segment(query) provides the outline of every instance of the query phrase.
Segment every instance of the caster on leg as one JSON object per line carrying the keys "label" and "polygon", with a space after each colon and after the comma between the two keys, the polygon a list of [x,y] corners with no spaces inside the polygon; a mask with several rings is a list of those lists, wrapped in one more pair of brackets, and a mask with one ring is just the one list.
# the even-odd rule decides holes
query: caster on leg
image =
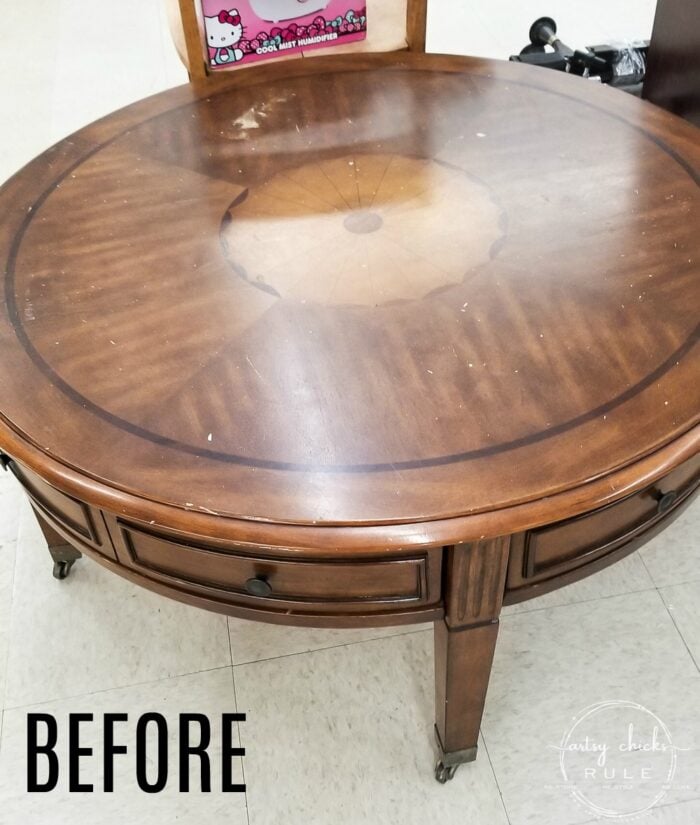
{"label": "caster on leg", "polygon": [[442,760],[438,760],[435,767],[435,778],[440,784],[444,784],[453,778],[459,765],[452,765],[448,766],[444,764]]}
{"label": "caster on leg", "polygon": [[64,545],[53,545],[48,547],[53,561],[53,577],[58,580],[62,580],[68,577],[75,562],[82,557],[81,553],[70,545],[62,544]]}
{"label": "caster on leg", "polygon": [[75,561],[75,559],[67,561],[55,561],[53,567],[53,577],[59,580],[65,579],[69,574]]}
{"label": "caster on leg", "polygon": [[56,580],[63,580],[68,576],[75,561],[82,558],[82,553],[66,541],[34,506],[34,511],[40,528],[46,541],[53,564],[53,575]]}
{"label": "caster on leg", "polygon": [[477,750],[477,746],[457,751],[448,752],[444,749],[437,725],[434,730],[438,753],[437,760],[435,767],[435,778],[439,783],[444,784],[453,778],[460,764],[468,763],[476,759]]}

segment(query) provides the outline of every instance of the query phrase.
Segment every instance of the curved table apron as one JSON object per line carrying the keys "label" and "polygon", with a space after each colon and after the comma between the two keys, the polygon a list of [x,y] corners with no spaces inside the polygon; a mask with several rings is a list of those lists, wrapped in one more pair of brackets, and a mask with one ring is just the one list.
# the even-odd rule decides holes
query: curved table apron
{"label": "curved table apron", "polygon": [[0,189],[0,253],[5,263],[4,299],[0,307],[0,442],[3,458],[28,492],[62,578],[81,552],[144,587],[201,607],[249,619],[341,627],[435,621],[437,779],[450,779],[457,764],[474,758],[502,604],[529,598],[592,573],[629,553],[681,512],[700,482],[698,316],[698,133],[690,125],[618,91],[524,66],[453,57],[397,54],[314,59],[257,68],[154,96],[100,120],[46,151]]}

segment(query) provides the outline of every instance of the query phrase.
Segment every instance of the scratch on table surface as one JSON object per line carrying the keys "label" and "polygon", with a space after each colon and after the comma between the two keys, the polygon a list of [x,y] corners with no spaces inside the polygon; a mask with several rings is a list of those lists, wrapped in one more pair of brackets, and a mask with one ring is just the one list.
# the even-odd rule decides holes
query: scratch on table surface
{"label": "scratch on table surface", "polygon": [[398,478],[402,483],[404,482],[404,478],[402,473],[396,466],[392,461],[391,465],[391,470],[395,473]]}
{"label": "scratch on table surface", "polygon": [[265,381],[264,377],[261,374],[248,356],[246,354],[245,359],[259,378],[263,381]]}

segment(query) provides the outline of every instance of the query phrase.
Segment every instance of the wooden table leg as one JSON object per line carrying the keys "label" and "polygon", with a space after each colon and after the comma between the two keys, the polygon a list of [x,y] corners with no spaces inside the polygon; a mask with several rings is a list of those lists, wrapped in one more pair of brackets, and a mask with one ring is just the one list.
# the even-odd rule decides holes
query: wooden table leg
{"label": "wooden table leg", "polygon": [[435,774],[437,780],[444,783],[453,777],[458,765],[476,759],[479,731],[498,631],[498,623],[505,583],[509,543],[508,537],[454,546],[447,551],[445,618],[435,623],[435,658],[436,736],[439,753]]}
{"label": "wooden table leg", "polygon": [[47,543],[49,552],[53,562],[53,576],[58,579],[63,579],[67,577],[75,561],[81,558],[82,554],[65,540],[44,518],[33,506],[34,513]]}

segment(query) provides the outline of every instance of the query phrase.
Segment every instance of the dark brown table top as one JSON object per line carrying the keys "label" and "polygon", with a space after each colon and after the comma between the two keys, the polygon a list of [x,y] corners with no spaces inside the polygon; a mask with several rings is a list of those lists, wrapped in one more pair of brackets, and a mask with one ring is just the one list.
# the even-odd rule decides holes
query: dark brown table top
{"label": "dark brown table top", "polygon": [[698,169],[698,133],[687,124],[623,93],[546,71],[482,60],[402,54],[302,61],[240,72],[200,90],[186,86],[136,104],[80,131],[40,156],[0,190],[0,254],[5,266],[4,300],[0,305],[0,446],[32,445],[33,463],[71,468],[103,486],[188,509],[280,522],[344,524],[430,520],[499,509],[574,489],[635,462],[688,435],[700,418]]}

